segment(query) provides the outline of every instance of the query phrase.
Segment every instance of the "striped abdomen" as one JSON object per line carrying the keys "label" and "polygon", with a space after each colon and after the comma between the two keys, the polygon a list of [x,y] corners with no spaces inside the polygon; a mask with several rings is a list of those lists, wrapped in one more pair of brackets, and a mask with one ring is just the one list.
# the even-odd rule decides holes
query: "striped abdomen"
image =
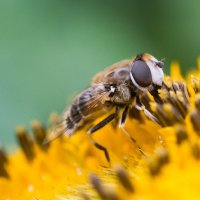
{"label": "striped abdomen", "polygon": [[100,112],[100,111],[104,111],[105,112],[102,108],[104,107],[105,99],[105,97],[109,94],[107,90],[106,92],[104,86],[100,85],[102,86],[93,86],[89,88],[84,91],[78,96],[75,99],[71,105],[65,112],[63,116],[63,123],[65,132],[69,135],[71,135],[80,127],[86,125],[83,123],[89,120],[95,119],[96,114]]}

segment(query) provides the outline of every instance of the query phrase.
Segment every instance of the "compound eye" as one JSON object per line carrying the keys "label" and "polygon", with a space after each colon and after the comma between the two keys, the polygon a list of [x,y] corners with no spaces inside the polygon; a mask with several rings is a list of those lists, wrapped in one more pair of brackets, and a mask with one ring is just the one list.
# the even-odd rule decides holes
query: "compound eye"
{"label": "compound eye", "polygon": [[150,85],[152,82],[152,77],[151,72],[148,66],[144,61],[138,60],[136,61],[134,61],[132,66],[131,73],[135,81],[138,85],[142,87],[146,87]]}

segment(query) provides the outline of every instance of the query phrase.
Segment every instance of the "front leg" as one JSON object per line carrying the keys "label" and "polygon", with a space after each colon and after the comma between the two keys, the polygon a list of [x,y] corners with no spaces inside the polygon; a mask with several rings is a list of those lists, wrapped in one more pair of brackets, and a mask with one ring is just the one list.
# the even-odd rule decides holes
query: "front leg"
{"label": "front leg", "polygon": [[[158,90],[161,89],[162,86],[158,86],[154,84],[150,87],[149,91],[150,93],[154,98],[155,102],[159,104],[163,104],[163,101],[159,95],[159,94]],[[163,83],[164,85],[164,82]]]}
{"label": "front leg", "polygon": [[153,114],[152,115],[150,111],[145,108],[145,107],[141,102],[139,97],[137,95],[136,99],[136,103],[135,108],[138,110],[140,110],[144,112],[144,113],[147,117],[148,118],[152,121],[155,122],[161,126],[162,126],[160,123],[160,122]]}

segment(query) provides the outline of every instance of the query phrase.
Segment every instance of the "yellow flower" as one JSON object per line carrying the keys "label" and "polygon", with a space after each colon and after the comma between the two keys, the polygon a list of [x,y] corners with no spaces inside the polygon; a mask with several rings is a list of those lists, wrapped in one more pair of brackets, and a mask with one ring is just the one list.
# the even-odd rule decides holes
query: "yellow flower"
{"label": "yellow flower", "polygon": [[[190,72],[185,79],[181,74],[180,69],[177,63],[173,63],[171,69],[171,76],[165,78],[166,86],[159,92],[163,100],[163,104],[155,103],[153,99],[149,96],[143,96],[143,104],[158,118],[160,126],[145,118],[144,113],[137,111],[134,112],[134,119],[128,119],[126,125],[126,129],[137,142],[137,144],[133,143],[122,133],[120,129],[114,129],[112,125],[108,125],[93,135],[94,139],[107,148],[111,159],[111,167],[102,152],[97,150],[90,142],[84,129],[70,138],[62,137],[47,145],[43,145],[43,141],[49,131],[36,121],[32,122],[33,134],[33,138],[27,132],[23,126],[17,127],[17,137],[20,147],[16,152],[6,154],[1,147],[0,154],[0,199],[11,200],[30,199],[35,200],[56,199],[60,200],[71,199],[100,199],[111,200],[132,199],[136,200],[149,199],[200,199],[200,193],[199,189],[200,179],[200,89],[200,60],[198,60],[198,69]],[[139,151],[138,146],[140,146],[145,155]]]}

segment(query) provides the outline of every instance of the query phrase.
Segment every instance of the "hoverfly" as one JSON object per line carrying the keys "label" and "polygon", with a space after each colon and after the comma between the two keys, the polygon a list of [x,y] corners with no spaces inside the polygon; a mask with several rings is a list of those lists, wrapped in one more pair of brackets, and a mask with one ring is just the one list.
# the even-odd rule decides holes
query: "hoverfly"
{"label": "hoverfly", "polygon": [[[136,56],[134,59],[124,60],[114,64],[100,72],[93,77],[91,85],[81,93],[75,97],[71,104],[62,115],[62,123],[55,129],[54,134],[50,134],[46,141],[47,142],[51,141],[63,134],[67,134],[69,136],[73,135],[78,129],[91,124],[91,121],[98,117],[107,113],[111,113],[97,124],[89,128],[87,132],[90,135],[103,127],[115,119],[119,120],[119,126],[128,137],[134,142],[136,142],[127,132],[124,128],[125,123],[130,109],[134,107],[139,110],[142,110],[146,116],[154,122],[159,123],[156,117],[149,112],[141,102],[140,98],[145,93],[150,92],[155,99],[159,100],[158,89],[162,88],[164,76],[163,69],[164,63],[158,60],[150,54],[145,53]],[[105,147],[92,140],[93,144],[100,150],[104,151],[106,158],[110,162],[109,155]],[[141,150],[139,146],[137,147]]]}

